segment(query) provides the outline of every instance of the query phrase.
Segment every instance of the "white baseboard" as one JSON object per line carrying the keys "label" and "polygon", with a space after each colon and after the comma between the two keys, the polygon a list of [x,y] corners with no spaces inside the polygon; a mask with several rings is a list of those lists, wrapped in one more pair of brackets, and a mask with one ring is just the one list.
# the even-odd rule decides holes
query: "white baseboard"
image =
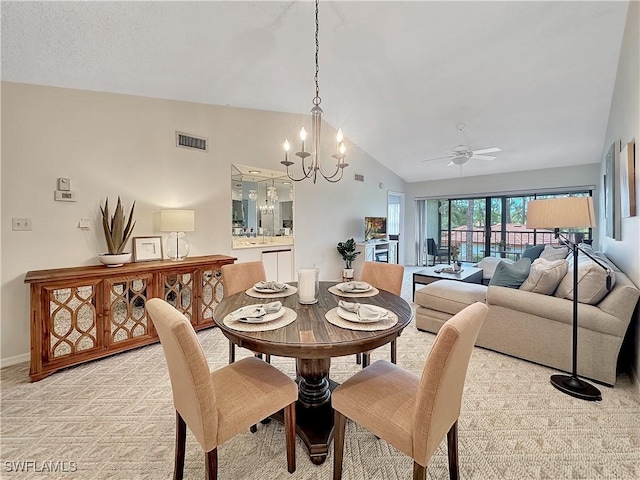
{"label": "white baseboard", "polygon": [[25,353],[27,354],[23,354],[7,358],[0,358],[0,368],[6,367],[29,361],[30,359],[30,353]]}

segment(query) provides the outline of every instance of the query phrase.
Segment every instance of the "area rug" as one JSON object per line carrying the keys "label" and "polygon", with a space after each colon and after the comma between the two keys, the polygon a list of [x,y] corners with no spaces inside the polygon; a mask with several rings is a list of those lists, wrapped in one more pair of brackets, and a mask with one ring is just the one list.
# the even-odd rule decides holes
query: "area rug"
{"label": "area rug", "polygon": [[[171,479],[173,470],[174,414],[171,388],[161,346],[156,344],[58,372],[36,383],[28,382],[28,363],[2,369],[0,375],[1,420],[0,477],[4,479]],[[476,347],[470,361],[459,424],[459,458],[461,479],[640,479],[640,395],[627,375],[619,375],[615,388],[600,387],[604,397],[602,402],[585,402],[557,392],[548,381],[554,370]],[[332,478],[332,448],[325,464],[312,465],[303,444],[297,440],[297,471],[293,474],[287,473],[283,427],[279,423],[259,424],[257,433],[243,432],[219,447],[219,479],[293,479],[315,480]],[[362,428],[348,421],[345,446],[344,480],[397,480],[412,478],[412,460]],[[398,340],[398,364],[419,375],[436,335],[418,331],[411,322]],[[211,369],[220,368],[228,362],[228,342],[216,328],[198,333]],[[188,434],[185,468],[185,479],[204,479],[204,456],[193,436]],[[445,441],[434,455],[428,467],[428,479],[449,479]],[[340,383],[360,369],[352,356],[332,359],[331,377]],[[292,359],[273,356],[272,363],[293,378],[296,369]],[[372,353],[372,360],[388,359],[389,349],[387,345]],[[411,299],[410,280],[402,291],[405,298]],[[251,353],[237,348],[238,359]]]}

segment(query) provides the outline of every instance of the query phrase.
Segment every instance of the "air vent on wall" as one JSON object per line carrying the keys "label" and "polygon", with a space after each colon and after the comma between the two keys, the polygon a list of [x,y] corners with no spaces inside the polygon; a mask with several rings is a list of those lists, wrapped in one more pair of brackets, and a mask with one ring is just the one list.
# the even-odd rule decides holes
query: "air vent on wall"
{"label": "air vent on wall", "polygon": [[208,151],[208,139],[203,137],[198,137],[188,134],[182,132],[176,131],[176,146],[189,149],[201,151]]}
{"label": "air vent on wall", "polygon": [[355,174],[355,181],[365,182],[364,181],[364,176],[360,174]]}

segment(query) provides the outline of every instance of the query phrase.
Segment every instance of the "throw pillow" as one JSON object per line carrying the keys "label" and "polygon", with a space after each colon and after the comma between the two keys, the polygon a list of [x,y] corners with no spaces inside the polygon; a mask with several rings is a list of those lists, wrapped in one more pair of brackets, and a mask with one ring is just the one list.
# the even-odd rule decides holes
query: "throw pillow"
{"label": "throw pillow", "polygon": [[547,295],[551,295],[556,289],[561,281],[566,275],[569,265],[567,260],[548,261],[539,257],[532,263],[529,275],[519,289]]}
{"label": "throw pillow", "polygon": [[[606,287],[606,283],[607,271],[586,256],[579,256],[578,269],[578,302],[594,305],[598,304],[609,292]],[[558,297],[572,300],[574,295],[573,288],[573,263],[571,260],[567,273],[560,283],[554,295]],[[615,273],[611,270],[611,289],[615,284]]]}
{"label": "throw pillow", "polygon": [[483,279],[487,280],[491,279],[494,273],[496,266],[502,261],[506,263],[513,263],[513,260],[508,259],[504,259],[497,257],[485,257],[474,266],[483,270]]}
{"label": "throw pillow", "polygon": [[521,258],[528,258],[533,262],[540,256],[542,252],[545,248],[545,244],[540,244],[542,245],[527,246],[522,254]]}
{"label": "throw pillow", "polygon": [[501,286],[518,289],[521,285],[528,277],[531,265],[531,260],[527,258],[524,258],[512,264],[501,262],[497,264],[489,285]]}
{"label": "throw pillow", "polygon": [[553,261],[562,259],[566,259],[569,253],[568,247],[564,246],[558,247],[554,247],[548,244],[541,253],[539,257],[549,261]]}

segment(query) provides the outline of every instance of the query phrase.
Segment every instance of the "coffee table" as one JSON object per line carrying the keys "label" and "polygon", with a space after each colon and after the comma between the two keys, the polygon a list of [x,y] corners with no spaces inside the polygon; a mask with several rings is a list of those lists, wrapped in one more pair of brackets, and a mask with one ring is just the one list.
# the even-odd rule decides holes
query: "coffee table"
{"label": "coffee table", "polygon": [[467,266],[463,266],[461,271],[456,273],[436,272],[438,270],[449,267],[451,265],[440,264],[417,271],[413,275],[413,298],[415,301],[415,292],[416,284],[426,285],[438,280],[446,279],[460,281],[468,283],[476,283],[481,284],[483,277],[483,270],[480,268]]}

